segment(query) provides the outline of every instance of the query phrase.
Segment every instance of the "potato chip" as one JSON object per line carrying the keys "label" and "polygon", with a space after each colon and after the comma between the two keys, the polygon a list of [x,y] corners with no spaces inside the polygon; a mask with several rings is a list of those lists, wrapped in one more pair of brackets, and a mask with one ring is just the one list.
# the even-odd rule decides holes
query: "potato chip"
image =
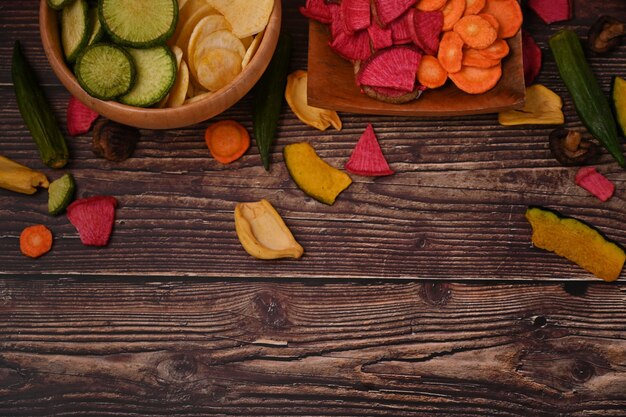
{"label": "potato chip", "polygon": [[245,54],[242,60],[242,69],[246,67],[254,56],[259,47],[265,33],[265,29],[255,35],[251,43],[247,49]]}
{"label": "potato chip", "polygon": [[213,94],[213,92],[205,92],[198,95],[196,95],[185,100],[184,104],[190,104],[196,102],[209,96]]}
{"label": "potato chip", "polygon": [[190,19],[198,10],[202,9],[211,11],[215,12],[214,8],[208,4],[206,0],[187,0],[182,7],[179,3],[179,9],[177,25],[175,31],[169,39],[167,44],[174,45],[179,37],[186,24]]}
{"label": "potato chip", "polygon": [[250,36],[240,39],[242,43],[246,49],[247,50],[250,46],[254,38],[254,36]]}
{"label": "potato chip", "polygon": [[237,53],[230,49],[218,48],[213,49],[205,49],[201,55],[196,57],[196,64],[197,78],[200,84],[210,91],[216,91],[230,83],[241,71],[241,56]]}
{"label": "potato chip", "polygon": [[170,91],[166,105],[166,107],[177,107],[183,105],[186,98],[189,84],[189,74],[188,67],[185,61],[181,61],[178,69],[176,78],[175,82]]}
{"label": "potato chip", "polygon": [[[188,48],[194,31],[199,23],[205,18],[211,16],[220,16],[225,20],[215,9],[208,5],[206,5],[199,9],[188,19],[175,42],[175,44],[183,50],[184,54],[184,59],[188,60]],[[226,28],[230,28],[230,23],[229,25],[226,20]]]}
{"label": "potato chip", "polygon": [[231,25],[234,35],[241,39],[258,33],[266,27],[273,9],[275,0],[205,0],[221,13]]}
{"label": "potato chip", "polygon": [[231,29],[230,25],[223,16],[219,14],[206,16],[199,21],[194,28],[190,36],[187,47],[185,58],[192,73],[195,73],[194,69],[195,67],[193,62],[194,56],[194,52],[201,41],[214,32],[221,30],[229,30]]}
{"label": "potato chip", "polygon": [[241,66],[241,62],[246,51],[240,40],[228,30],[218,30],[207,35],[197,42],[196,46],[190,54],[189,60],[189,64],[191,72],[198,80],[196,68],[198,68],[196,64],[206,52],[206,51],[214,49],[227,49],[239,55],[239,67]]}

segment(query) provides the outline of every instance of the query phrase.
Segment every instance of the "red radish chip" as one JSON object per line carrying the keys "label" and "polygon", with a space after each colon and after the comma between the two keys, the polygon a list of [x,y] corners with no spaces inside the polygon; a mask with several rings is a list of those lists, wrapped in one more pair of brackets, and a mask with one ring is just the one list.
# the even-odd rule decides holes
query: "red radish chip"
{"label": "red radish chip", "polygon": [[527,3],[528,7],[534,11],[546,24],[568,20],[572,18],[572,0],[528,0]]}
{"label": "red radish chip", "polygon": [[429,11],[427,12],[416,10],[413,16],[413,25],[411,25],[411,37],[414,44],[426,54],[436,56],[439,46],[439,41],[443,26],[443,13],[439,11]]}
{"label": "red radish chip", "polygon": [[368,59],[372,53],[369,36],[367,30],[361,30],[351,35],[341,31],[330,43],[330,47],[337,53],[348,60],[356,60],[360,61]]}
{"label": "red radish chip", "polygon": [[373,48],[377,50],[386,48],[393,45],[393,39],[391,30],[388,28],[384,28],[380,27],[377,23],[372,23],[367,29]]}
{"label": "red radish chip", "polygon": [[379,51],[361,65],[356,77],[358,85],[364,85],[376,87],[384,87],[402,91],[407,93],[413,91],[415,87],[417,69],[421,60],[421,54],[414,47],[398,46]]}
{"label": "red radish chip", "polygon": [[342,0],[341,5],[341,12],[347,32],[349,33],[353,33],[360,30],[366,29],[370,26],[371,18],[370,0]]}
{"label": "red radish chip", "polygon": [[329,6],[325,0],[307,0],[305,6],[299,9],[301,14],[309,18],[317,21],[324,24],[330,24],[332,20],[331,10]]}
{"label": "red radish chip", "polygon": [[355,147],[349,160],[345,166],[346,170],[356,175],[367,176],[387,176],[395,173],[390,168],[383,154],[374,131],[372,125],[368,124],[367,128],[360,138]]}
{"label": "red radish chip", "polygon": [[67,111],[67,129],[70,136],[78,136],[86,133],[90,131],[93,124],[100,115],[85,105],[79,100],[72,96],[68,102]]}
{"label": "red radish chip", "polygon": [[597,172],[596,167],[582,167],[577,173],[575,179],[576,184],[588,191],[603,202],[605,202],[613,196],[615,189],[614,184],[601,174]]}
{"label": "red radish chip", "polygon": [[380,23],[385,26],[402,15],[418,1],[416,0],[373,0],[375,8],[376,15]]}
{"label": "red radish chip", "polygon": [[541,69],[542,63],[542,52],[532,36],[526,31],[522,29],[522,45],[523,65],[525,82],[526,86],[530,86],[534,81]]}
{"label": "red radish chip", "polygon": [[346,28],[341,11],[340,5],[334,4],[329,4],[330,11],[332,18],[330,25],[331,39],[333,39],[343,33],[346,33]]}
{"label": "red radish chip", "polygon": [[68,206],[66,210],[68,219],[77,230],[83,244],[89,246],[106,246],[110,238],[113,226],[117,204],[117,200],[113,197],[107,196],[95,196],[76,200]]}
{"label": "red radish chip", "polygon": [[413,17],[416,10],[412,8],[390,23],[388,26],[392,33],[392,39],[394,45],[408,44],[412,42],[413,22]]}

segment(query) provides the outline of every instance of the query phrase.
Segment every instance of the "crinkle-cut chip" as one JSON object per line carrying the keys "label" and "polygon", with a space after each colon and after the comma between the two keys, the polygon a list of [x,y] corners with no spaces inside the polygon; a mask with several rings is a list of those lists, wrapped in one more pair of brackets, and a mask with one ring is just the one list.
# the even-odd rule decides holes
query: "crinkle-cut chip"
{"label": "crinkle-cut chip", "polygon": [[421,54],[414,47],[402,46],[398,46],[379,51],[361,65],[357,75],[357,84],[378,87],[386,87],[404,91],[408,93],[413,91],[415,87],[417,70],[421,59]]}
{"label": "crinkle-cut chip", "polygon": [[171,37],[167,44],[171,45],[177,45],[183,52],[186,60],[187,56],[187,52],[191,36],[195,28],[200,21],[207,16],[219,14],[216,10],[207,4],[206,4],[199,9],[184,23],[179,22],[177,28],[182,26],[182,29],[176,38]]}
{"label": "crinkle-cut chip", "polygon": [[192,53],[189,64],[192,75],[197,76],[197,63],[207,50],[218,49],[228,49],[239,55],[241,65],[241,61],[245,55],[246,50],[240,40],[232,33],[227,30],[219,30],[209,34],[202,39],[199,40],[197,46]]}
{"label": "crinkle-cut chip", "polygon": [[200,20],[194,28],[190,36],[187,47],[185,51],[184,58],[193,74],[194,65],[193,61],[195,52],[200,44],[203,42],[206,37],[215,32],[220,31],[231,31],[231,26],[222,15],[216,14],[212,15],[206,16]]}
{"label": "crinkle-cut chip", "polygon": [[368,124],[366,129],[360,138],[355,147],[348,162],[345,164],[345,169],[353,174],[365,176],[387,176],[395,173],[391,170],[383,154],[374,131],[372,125]]}
{"label": "crinkle-cut chip", "polygon": [[177,41],[183,32],[188,31],[188,35],[192,32],[193,28],[201,18],[209,14],[218,12],[214,8],[207,4],[206,0],[189,0],[181,7],[179,1],[179,9],[177,25],[175,31],[168,41],[169,45],[177,44]]}
{"label": "crinkle-cut chip", "polygon": [[439,41],[443,25],[443,14],[439,11],[430,11],[426,12],[417,10],[413,16],[413,22],[411,35],[414,43],[427,55],[436,55],[439,48]]}
{"label": "crinkle-cut chip", "polygon": [[377,18],[384,27],[403,14],[416,3],[417,0],[373,0],[374,5]]}
{"label": "crinkle-cut chip", "polygon": [[245,54],[242,60],[242,69],[246,67],[250,62],[256,53],[262,41],[265,31],[265,29],[253,37],[253,39],[251,43],[247,49]]}
{"label": "crinkle-cut chip", "polygon": [[184,105],[190,104],[201,100],[214,94],[213,92],[204,92],[186,99],[184,103]]}
{"label": "crinkle-cut chip", "polygon": [[219,11],[226,19],[231,24],[233,33],[239,38],[244,38],[258,33],[266,27],[273,9],[275,0],[205,0],[211,5]]}
{"label": "crinkle-cut chip", "polygon": [[364,60],[370,57],[372,52],[368,33],[366,30],[362,30],[350,35],[343,32],[338,34],[338,36],[333,39],[330,44],[331,49],[332,49],[341,56],[349,60]]}
{"label": "crinkle-cut chip", "polygon": [[413,30],[413,17],[415,12],[415,8],[411,8],[411,9],[390,23],[388,26],[392,33],[393,44],[395,45],[408,44],[412,42],[412,38],[411,33]]}
{"label": "crinkle-cut chip", "polygon": [[186,98],[189,85],[189,74],[188,67],[185,61],[181,61],[180,65],[179,65],[175,82],[170,91],[166,102],[165,107],[176,107],[180,106],[184,104]]}
{"label": "crinkle-cut chip", "polygon": [[342,0],[341,5],[341,12],[346,30],[350,34],[360,30],[366,29],[370,26],[371,18],[370,0]]}
{"label": "crinkle-cut chip", "polygon": [[230,49],[218,48],[205,50],[202,55],[197,57],[196,65],[197,77],[199,83],[209,91],[217,91],[228,84],[242,71],[241,64],[242,60],[240,55]]}
{"label": "crinkle-cut chip", "polygon": [[384,28],[380,27],[377,23],[372,23],[367,29],[373,48],[377,50],[386,48],[393,45],[393,39],[391,30],[388,28]]}
{"label": "crinkle-cut chip", "polygon": [[324,24],[330,24],[332,20],[332,17],[330,8],[331,4],[327,4],[325,0],[307,0],[305,6],[299,8],[301,14],[308,18],[312,19]]}

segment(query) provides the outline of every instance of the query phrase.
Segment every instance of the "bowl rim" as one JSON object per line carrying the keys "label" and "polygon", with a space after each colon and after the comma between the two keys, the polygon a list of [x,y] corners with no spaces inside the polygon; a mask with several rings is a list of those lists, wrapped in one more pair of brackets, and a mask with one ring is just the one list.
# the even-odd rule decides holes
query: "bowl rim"
{"label": "bowl rim", "polygon": [[[46,0],[40,0],[39,21],[39,29],[44,51],[52,69],[58,79],[68,91],[84,104],[105,117],[118,122],[140,128],[155,129],[170,129],[184,127],[205,121],[223,112],[239,101],[251,90],[267,68],[277,44],[281,28],[282,9],[280,0],[275,0],[273,9],[258,49],[249,63],[228,85],[208,96],[182,106],[171,108],[144,108],[125,105],[114,101],[99,100],[89,95],[80,85],[64,59],[60,44],[58,22],[55,11],[49,7]],[[261,59],[264,55],[267,59]]]}

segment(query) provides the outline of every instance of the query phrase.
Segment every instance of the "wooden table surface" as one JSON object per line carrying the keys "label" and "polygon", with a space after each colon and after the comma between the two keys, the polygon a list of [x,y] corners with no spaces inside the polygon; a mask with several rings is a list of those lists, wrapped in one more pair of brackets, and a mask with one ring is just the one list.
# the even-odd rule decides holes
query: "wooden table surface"
{"label": "wooden table surface", "polygon": [[[240,416],[626,416],[626,284],[606,284],[558,256],[532,247],[524,211],[528,205],[546,206],[591,223],[622,245],[626,244],[626,173],[604,153],[597,166],[617,187],[616,196],[604,204],[573,184],[574,168],[563,168],[549,155],[547,137],[552,127],[501,127],[495,115],[430,119],[342,114],[344,130],[320,132],[304,125],[284,106],[270,173],[264,172],[254,145],[241,160],[225,168],[209,157],[202,136],[207,123],[169,131],[145,131],[134,157],[120,164],[93,156],[90,135],[69,139],[72,159],[67,168],[77,179],[79,196],[114,195],[120,204],[110,245],[100,249],[84,247],[66,218],[47,216],[47,192],[26,196],[0,190],[0,416],[85,416],[89,415]],[[0,2],[0,153],[56,178],[62,173],[45,168],[17,110],[10,73],[12,43],[18,38],[40,78],[63,127],[68,96],[47,65],[38,32],[37,0],[18,0]],[[288,177],[281,151],[288,142],[309,141],[329,163],[342,168],[367,123],[373,123],[395,176],[374,179],[358,177],[333,206],[325,206],[304,195]],[[234,230],[233,211],[236,202],[270,199],[306,250],[303,259],[267,262],[252,259],[241,248]],[[626,1],[576,1],[573,21],[547,26],[528,12],[525,24],[545,53],[539,81],[563,96],[567,127],[582,127],[546,45],[549,35],[565,25],[584,35],[596,16],[607,13],[626,21]],[[19,231],[33,223],[47,224],[56,236],[52,252],[33,262],[19,254]],[[284,1],[284,27],[295,39],[292,69],[307,67],[307,22],[296,10],[304,1]],[[607,94],[612,74],[626,76],[626,46],[624,42],[618,50],[604,57],[590,56],[591,65]],[[249,96],[215,120],[235,119],[251,131],[251,101]]]}

